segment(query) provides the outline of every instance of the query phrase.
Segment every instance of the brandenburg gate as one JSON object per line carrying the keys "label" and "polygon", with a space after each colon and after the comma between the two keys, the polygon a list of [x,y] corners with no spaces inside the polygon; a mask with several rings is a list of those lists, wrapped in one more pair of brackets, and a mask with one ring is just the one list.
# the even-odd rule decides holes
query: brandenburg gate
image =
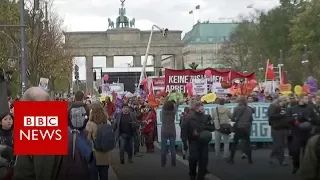
{"label": "brandenburg gate", "polygon": [[[87,90],[92,93],[93,87],[93,56],[106,56],[106,67],[109,68],[114,67],[114,56],[133,56],[133,67],[142,67],[141,60],[141,56],[145,55],[147,46],[151,31],[142,31],[136,28],[135,27],[135,19],[129,20],[125,15],[124,0],[121,0],[121,8],[119,8],[119,16],[116,20],[116,24],[108,18],[109,26],[107,31],[77,32],[64,32],[66,43],[70,45],[70,49],[74,56],[75,57],[84,56],[86,59],[86,76]],[[162,55],[173,55],[174,58],[170,61],[170,67],[165,67],[168,68],[181,69],[183,65],[182,56],[182,49],[184,45],[181,36],[182,31],[178,30],[169,30],[164,38],[160,31],[154,31],[153,34],[149,52],[154,58],[154,63],[155,75],[158,76],[163,67],[162,64]]]}

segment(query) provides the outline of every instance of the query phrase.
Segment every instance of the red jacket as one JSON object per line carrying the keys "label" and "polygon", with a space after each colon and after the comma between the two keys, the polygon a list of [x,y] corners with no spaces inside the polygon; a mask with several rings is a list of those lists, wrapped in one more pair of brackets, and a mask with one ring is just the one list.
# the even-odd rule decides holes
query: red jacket
{"label": "red jacket", "polygon": [[149,113],[144,113],[142,117],[142,121],[145,121],[150,120],[152,121],[147,124],[145,124],[143,131],[145,133],[149,133],[154,132],[155,125],[156,121],[156,114],[152,111],[147,112]]}
{"label": "red jacket", "polygon": [[109,103],[108,103],[105,105],[106,109],[107,112],[109,117],[112,117],[116,110],[115,105],[111,102]]}

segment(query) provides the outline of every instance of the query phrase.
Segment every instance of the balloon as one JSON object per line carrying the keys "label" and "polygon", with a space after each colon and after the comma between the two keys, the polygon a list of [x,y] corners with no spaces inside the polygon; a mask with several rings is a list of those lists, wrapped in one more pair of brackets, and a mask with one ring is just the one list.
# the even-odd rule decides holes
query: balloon
{"label": "balloon", "polygon": [[302,92],[302,87],[300,85],[296,85],[294,88],[294,90],[295,94],[300,95]]}
{"label": "balloon", "polygon": [[158,96],[160,96],[162,92],[160,91],[159,91],[155,94]]}
{"label": "balloon", "polygon": [[221,87],[224,89],[228,89],[233,85],[230,83],[228,83],[224,81],[221,82]]}
{"label": "balloon", "polygon": [[105,74],[103,78],[104,78],[104,81],[108,81],[109,79],[109,78],[108,74]]}
{"label": "balloon", "polygon": [[257,84],[257,81],[254,79],[253,79],[249,81],[250,86],[253,88],[255,88]]}
{"label": "balloon", "polygon": [[206,70],[205,73],[205,77],[207,78],[211,78],[212,74],[210,70]]}
{"label": "balloon", "polygon": [[304,84],[302,87],[302,92],[306,94],[310,93],[309,92],[309,85],[308,84]]}
{"label": "balloon", "polygon": [[147,79],[143,79],[142,82],[142,84],[147,84],[148,80]]}
{"label": "balloon", "polygon": [[309,92],[314,93],[318,90],[317,84],[315,79],[314,78],[310,76],[310,78],[309,76],[306,83],[309,85]]}
{"label": "balloon", "polygon": [[192,83],[187,83],[186,86],[187,89],[191,89],[192,87]]}

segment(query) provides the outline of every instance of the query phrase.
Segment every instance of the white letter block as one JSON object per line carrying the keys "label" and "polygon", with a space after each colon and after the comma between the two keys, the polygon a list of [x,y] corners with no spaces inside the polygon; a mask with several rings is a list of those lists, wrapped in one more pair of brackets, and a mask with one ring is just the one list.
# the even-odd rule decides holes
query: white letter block
{"label": "white letter block", "polygon": [[57,128],[58,124],[58,116],[48,116],[47,119],[47,126],[56,126]]}
{"label": "white letter block", "polygon": [[36,116],[35,121],[35,125],[41,127],[45,127],[46,125],[46,120],[47,122],[46,117],[47,116]]}
{"label": "white letter block", "polygon": [[32,116],[24,116],[24,123],[23,121],[24,126],[29,127],[35,126],[34,119],[36,119]]}

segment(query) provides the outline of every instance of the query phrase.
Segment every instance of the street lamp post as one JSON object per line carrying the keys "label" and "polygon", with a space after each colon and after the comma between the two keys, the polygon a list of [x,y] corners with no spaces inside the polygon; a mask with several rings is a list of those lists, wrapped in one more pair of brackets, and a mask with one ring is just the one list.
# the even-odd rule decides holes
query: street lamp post
{"label": "street lamp post", "polygon": [[281,84],[282,76],[282,66],[284,65],[283,62],[283,51],[282,50],[278,51],[280,52],[279,62],[278,64],[279,76],[280,82]]}
{"label": "street lamp post", "polygon": [[154,29],[157,28],[162,33],[163,37],[167,36],[168,29],[164,29],[159,27],[160,26],[154,25],[153,25],[151,29],[151,31],[148,42],[146,51],[145,56],[144,63],[143,61],[143,66],[139,81],[138,86],[139,87],[141,85],[146,68],[148,56],[149,55],[149,51],[152,39]]}
{"label": "street lamp post", "polygon": [[[308,62],[309,64],[308,55],[308,50],[307,45],[304,45],[304,52],[301,63],[302,63],[302,65],[307,65],[305,67],[303,66],[303,68],[308,68]],[[308,74],[306,72],[308,71],[303,71],[304,73],[302,74]]]}
{"label": "street lamp post", "polygon": [[27,83],[27,67],[26,50],[26,35],[25,28],[24,9],[25,3],[24,5],[24,0],[20,0],[20,35],[21,40],[20,44],[21,54],[21,92],[22,94],[25,92]]}
{"label": "street lamp post", "polygon": [[304,45],[304,50],[303,61],[302,59],[301,63],[304,64],[309,62],[308,57],[308,50],[307,45]]}

